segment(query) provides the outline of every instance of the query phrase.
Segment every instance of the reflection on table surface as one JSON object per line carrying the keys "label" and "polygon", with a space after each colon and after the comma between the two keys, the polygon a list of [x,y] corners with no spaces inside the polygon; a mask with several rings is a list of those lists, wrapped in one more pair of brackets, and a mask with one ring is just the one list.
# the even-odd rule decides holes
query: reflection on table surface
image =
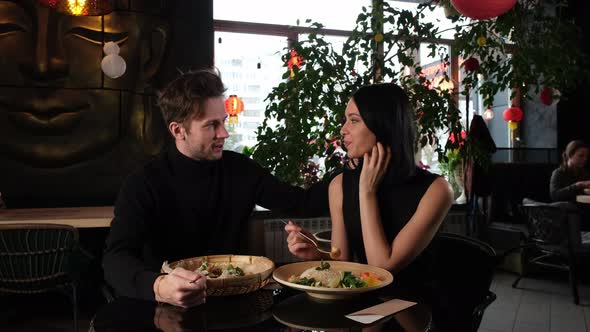
{"label": "reflection on table surface", "polygon": [[366,294],[349,299],[333,301],[315,299],[303,293],[284,288],[276,290],[260,290],[249,294],[223,297],[208,297],[206,304],[189,309],[184,309],[164,304],[159,305],[155,303],[122,297],[102,307],[96,314],[91,324],[91,331],[99,332],[124,331],[209,331],[223,330],[244,331],[301,331],[306,330],[331,331],[427,331],[430,325],[431,317],[429,309],[423,304],[419,304],[373,323],[366,325],[349,319],[343,316],[385,301],[379,294]]}

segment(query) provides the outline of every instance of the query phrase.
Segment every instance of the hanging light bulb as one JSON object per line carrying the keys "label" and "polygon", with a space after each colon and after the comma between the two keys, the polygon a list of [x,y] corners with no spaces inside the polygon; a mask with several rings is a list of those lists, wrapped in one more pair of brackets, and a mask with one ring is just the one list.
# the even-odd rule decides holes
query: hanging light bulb
{"label": "hanging light bulb", "polygon": [[73,15],[78,16],[82,15],[83,11],[85,10],[86,4],[86,0],[68,0],[68,4],[67,5],[69,10]]}
{"label": "hanging light bulb", "polygon": [[453,81],[447,77],[445,76],[444,76],[439,79],[437,84],[436,85],[441,92],[446,91],[450,93],[452,93],[455,87]]}
{"label": "hanging light bulb", "polygon": [[484,111],[483,116],[483,117],[485,121],[489,121],[493,119],[494,117],[494,113],[492,109],[490,108],[488,108]]}
{"label": "hanging light bulb", "polygon": [[95,16],[106,15],[112,12],[114,8],[114,0],[38,0],[39,3],[52,8],[61,13],[76,16]]}

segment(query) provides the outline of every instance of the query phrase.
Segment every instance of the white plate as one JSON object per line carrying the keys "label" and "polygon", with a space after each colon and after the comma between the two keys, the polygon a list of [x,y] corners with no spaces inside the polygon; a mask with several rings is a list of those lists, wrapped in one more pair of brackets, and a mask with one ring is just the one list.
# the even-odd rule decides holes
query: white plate
{"label": "white plate", "polygon": [[359,276],[361,272],[370,272],[376,274],[382,282],[378,285],[369,287],[357,288],[332,288],[307,286],[288,282],[288,279],[293,275],[298,276],[307,269],[319,266],[321,261],[308,261],[289,264],[284,265],[274,270],[273,277],[276,281],[285,286],[306,292],[310,296],[323,299],[341,299],[376,290],[391,284],[393,280],[393,275],[388,271],[378,267],[357,263],[338,261],[326,261],[330,266],[331,269],[341,271],[350,271],[355,275]]}

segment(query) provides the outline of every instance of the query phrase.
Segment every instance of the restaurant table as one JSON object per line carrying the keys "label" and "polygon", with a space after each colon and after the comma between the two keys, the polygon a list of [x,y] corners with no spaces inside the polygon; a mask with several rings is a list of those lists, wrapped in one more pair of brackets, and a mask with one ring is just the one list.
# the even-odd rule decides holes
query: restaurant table
{"label": "restaurant table", "polygon": [[249,294],[220,297],[208,297],[205,304],[188,309],[184,309],[166,304],[159,304],[149,301],[120,297],[100,308],[92,320],[90,331],[98,332],[131,331],[208,331],[224,330],[245,331],[300,331],[304,330],[325,331],[430,331],[432,327],[431,313],[427,306],[420,303],[370,324],[365,324],[346,318],[345,315],[361,310],[389,299],[382,295],[377,291],[346,299],[334,300],[324,300],[312,298],[305,293],[285,288],[271,290],[263,289]]}
{"label": "restaurant table", "polygon": [[590,204],[590,195],[577,195],[576,198],[576,202],[586,204]]}
{"label": "restaurant table", "polygon": [[0,224],[20,224],[35,223],[64,224],[79,228],[108,228],[114,215],[114,208],[111,206],[103,206],[101,207],[82,207],[60,208],[42,208],[20,209],[0,209]]}

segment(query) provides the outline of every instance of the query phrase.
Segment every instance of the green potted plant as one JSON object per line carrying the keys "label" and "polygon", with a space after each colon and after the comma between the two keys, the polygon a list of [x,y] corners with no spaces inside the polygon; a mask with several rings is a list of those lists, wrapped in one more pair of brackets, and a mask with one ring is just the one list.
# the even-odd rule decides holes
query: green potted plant
{"label": "green potted plant", "polygon": [[[306,39],[292,44],[282,55],[286,67],[294,52],[303,58],[303,66],[286,69],[283,82],[276,86],[267,97],[266,119],[258,130],[258,144],[250,150],[254,158],[286,182],[302,185],[330,176],[330,172],[342,165],[344,153],[340,146],[339,130],[348,98],[359,86],[382,81],[393,81],[403,87],[409,95],[416,112],[419,146],[432,145],[440,162],[449,163],[448,152],[459,148],[460,141],[440,140],[446,134],[459,136],[461,131],[460,112],[454,100],[454,92],[432,87],[422,71],[422,67],[410,54],[419,52],[421,43],[429,43],[430,57],[438,56],[443,64],[449,64],[449,58],[435,42],[440,33],[437,26],[420,20],[437,6],[435,2],[420,4],[416,12],[397,9],[382,1],[374,1],[374,6],[362,10],[357,19],[357,25],[340,52],[322,36],[322,24],[306,22],[315,30]],[[485,106],[491,106],[495,93],[506,89],[521,90],[521,97],[531,98],[530,88],[538,92],[539,86],[550,86],[559,90],[575,84],[580,76],[588,74],[587,63],[578,42],[579,34],[572,22],[547,13],[545,5],[534,0],[523,0],[503,16],[490,20],[471,20],[459,15],[452,19],[457,23],[453,52],[464,59],[474,57],[478,59],[477,66],[466,67],[461,84],[465,95],[474,89],[484,96]],[[478,153],[477,143],[466,138],[463,158],[471,158],[482,164],[489,164],[489,154]],[[447,80],[446,73],[439,73]]]}
{"label": "green potted plant", "polygon": [[[321,33],[322,25],[318,23],[309,24],[314,30],[306,40],[295,43],[285,50],[282,58],[287,64],[294,54],[303,58],[303,66],[286,70],[283,76],[285,80],[272,90],[267,99],[266,118],[258,130],[258,143],[253,150],[253,157],[263,165],[273,170],[278,177],[288,182],[303,185],[306,177],[301,175],[306,170],[317,170],[316,178],[328,177],[330,172],[342,165],[344,153],[340,146],[340,129],[345,107],[352,93],[362,85],[383,81],[392,81],[402,86],[408,93],[415,108],[419,134],[418,144],[432,144],[440,156],[447,146],[438,140],[437,133],[441,131],[460,130],[460,114],[453,100],[452,91],[443,91],[428,85],[428,80],[422,75],[422,67],[407,54],[418,51],[423,40],[435,40],[438,30],[432,23],[422,23],[419,18],[430,6],[421,6],[417,14],[406,10],[400,10],[383,3],[379,9],[364,9],[357,19],[357,25],[339,53],[331,43],[327,42]],[[430,47],[432,56],[440,55],[441,62],[448,63],[448,55],[443,55],[442,49],[433,44]],[[384,52],[373,52],[380,49]]]}
{"label": "green potted plant", "polygon": [[439,163],[439,169],[451,185],[455,194],[456,202],[463,205],[466,202],[466,198],[463,177],[463,165],[465,158],[464,149],[459,148],[457,149],[451,149],[446,152],[445,159]]}

